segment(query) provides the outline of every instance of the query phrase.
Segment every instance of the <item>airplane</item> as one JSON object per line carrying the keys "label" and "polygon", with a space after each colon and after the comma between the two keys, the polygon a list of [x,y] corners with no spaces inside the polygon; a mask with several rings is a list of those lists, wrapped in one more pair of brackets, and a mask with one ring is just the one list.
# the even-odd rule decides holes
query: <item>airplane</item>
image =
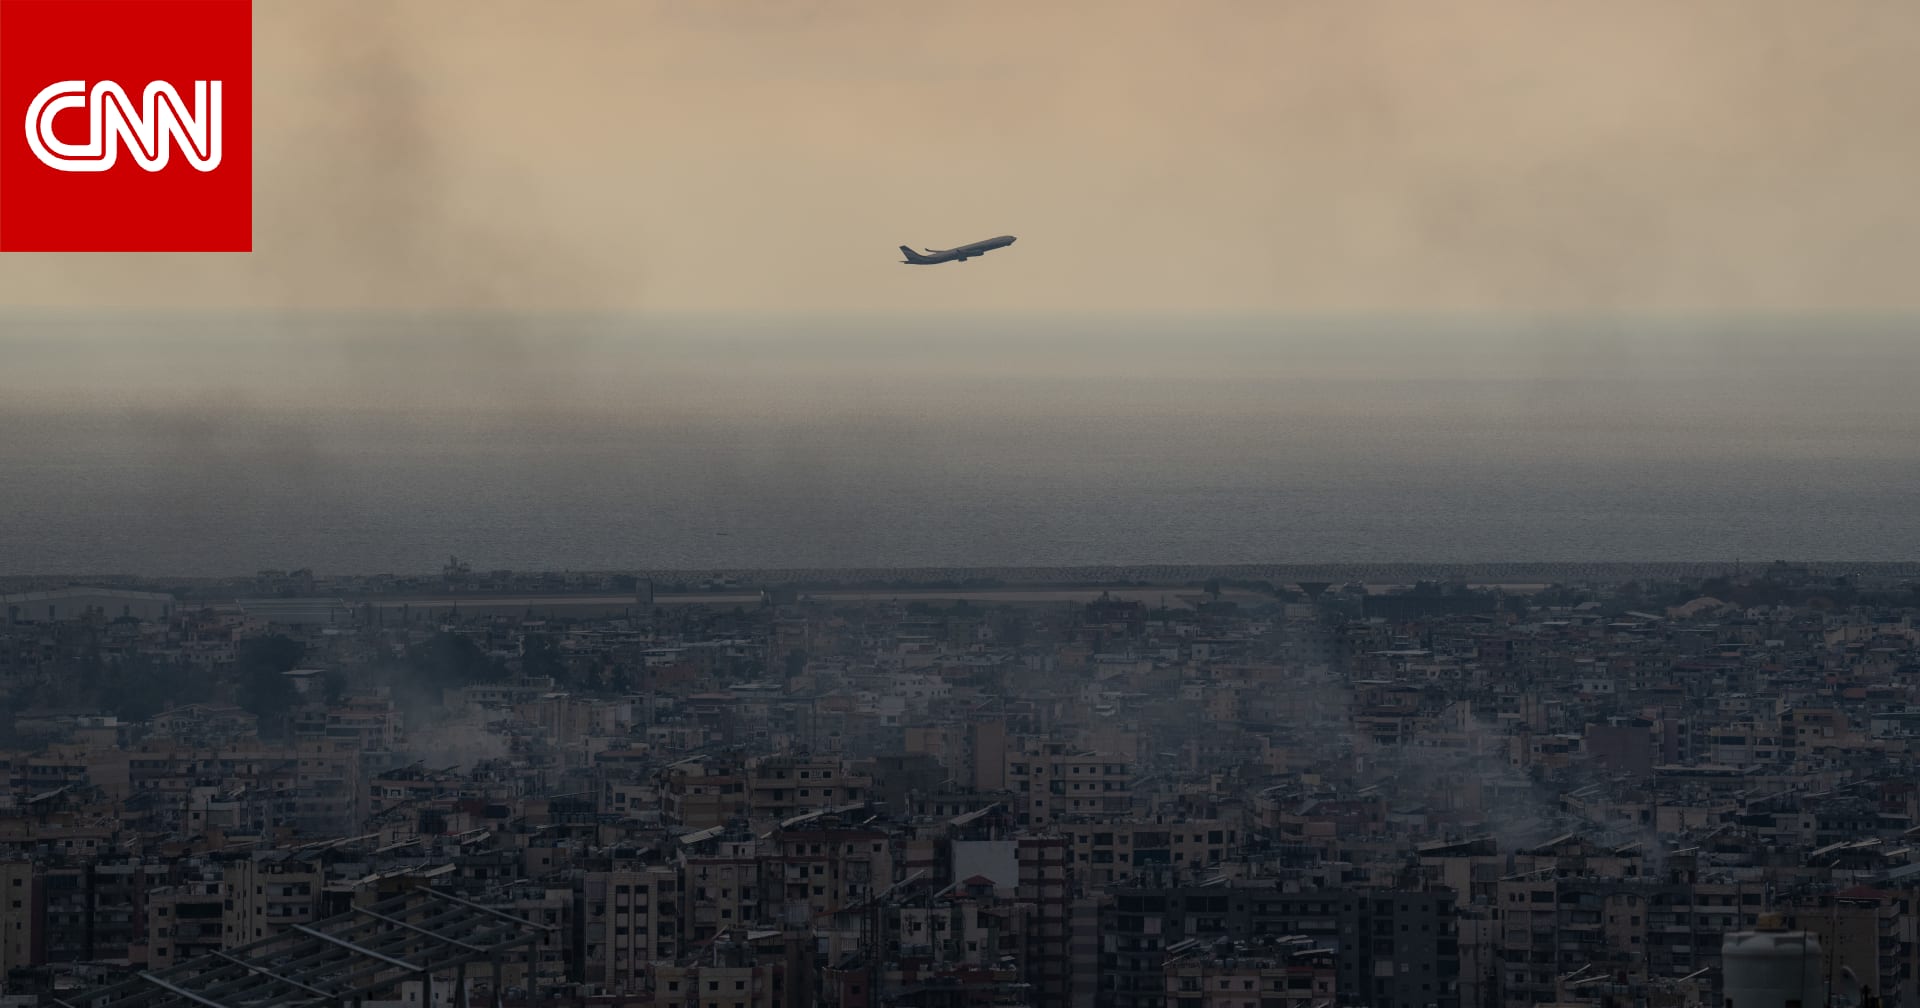
{"label": "airplane", "polygon": [[927,249],[925,255],[915,252],[907,246],[900,246],[900,250],[906,258],[901,261],[905,264],[923,265],[950,262],[964,262],[968,259],[982,255],[989,251],[1009,246],[1017,240],[1014,236],[1004,235],[947,250],[937,250]]}

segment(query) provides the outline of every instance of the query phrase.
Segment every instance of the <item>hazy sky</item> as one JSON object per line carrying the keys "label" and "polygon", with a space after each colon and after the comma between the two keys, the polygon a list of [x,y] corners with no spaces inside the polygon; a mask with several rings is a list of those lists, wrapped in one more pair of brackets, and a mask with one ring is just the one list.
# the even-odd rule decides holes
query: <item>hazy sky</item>
{"label": "hazy sky", "polygon": [[[1316,2],[883,2],[580,0],[258,0],[257,9],[257,250],[252,256],[9,256],[0,277],[0,306],[358,308],[796,313],[901,312],[1644,313],[1907,312],[1920,296],[1909,275],[1920,204],[1910,193],[1920,175],[1920,5],[1839,0]],[[897,244],[943,247],[1004,232],[1021,236],[1016,247],[967,264],[912,269],[897,264]]]}

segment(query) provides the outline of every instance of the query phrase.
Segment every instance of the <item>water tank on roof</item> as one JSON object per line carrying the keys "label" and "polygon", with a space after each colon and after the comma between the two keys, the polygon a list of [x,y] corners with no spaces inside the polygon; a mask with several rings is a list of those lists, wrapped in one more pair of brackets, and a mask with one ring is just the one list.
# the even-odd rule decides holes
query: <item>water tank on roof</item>
{"label": "water tank on roof", "polygon": [[1723,937],[1722,956],[1724,1008],[1824,1008],[1827,999],[1826,964],[1817,935],[1806,932],[1786,930],[1777,914],[1762,915],[1756,930],[1728,933]]}

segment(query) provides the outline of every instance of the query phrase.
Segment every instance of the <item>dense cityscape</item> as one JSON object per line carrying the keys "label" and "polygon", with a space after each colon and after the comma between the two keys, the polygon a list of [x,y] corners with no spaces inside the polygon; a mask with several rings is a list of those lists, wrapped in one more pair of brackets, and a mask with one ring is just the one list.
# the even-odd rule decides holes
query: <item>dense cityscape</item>
{"label": "dense cityscape", "polygon": [[1920,1008],[1920,290],[1907,267],[1920,243],[1920,4],[1845,0],[1452,3],[778,0],[0,0],[0,464],[0,1008]]}
{"label": "dense cityscape", "polygon": [[1039,1008],[1518,1008],[1538,1004],[1672,1008],[1721,1004],[1724,936],[1771,922],[1819,937],[1837,1003],[1916,1004],[1920,712],[1920,586],[1897,568],[1748,565],[1685,578],[1495,584],[1447,578],[1403,584],[1237,578],[1028,587],[990,575],[895,592],[712,578],[663,586],[647,575],[486,575],[455,559],[437,576],[373,585],[286,571],[166,592],[84,583],[0,595],[7,765],[0,959],[8,1004],[678,1005],[714,1008],[1006,1005]]}

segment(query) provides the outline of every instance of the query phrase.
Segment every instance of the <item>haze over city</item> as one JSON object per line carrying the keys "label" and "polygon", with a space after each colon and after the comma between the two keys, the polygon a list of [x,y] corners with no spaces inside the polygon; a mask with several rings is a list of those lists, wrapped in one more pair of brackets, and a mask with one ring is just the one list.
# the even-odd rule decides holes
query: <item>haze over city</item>
{"label": "haze over city", "polygon": [[[1899,7],[1754,2],[1564,6],[1477,2],[1417,11],[1390,4],[886,5],[348,2],[257,9],[257,241],[253,255],[11,256],[0,280],[0,411],[9,416],[2,483],[19,519],[0,538],[0,562],[43,573],[188,567],[214,572],[332,561],[360,571],[409,568],[461,550],[504,564],[948,564],[1025,556],[1070,563],[1313,559],[1613,559],[1911,555],[1914,416],[1903,393],[1920,370],[1904,264],[1914,233],[1911,48],[1920,20]],[[942,247],[1010,231],[1023,241],[980,262],[908,269],[894,246]],[[714,508],[731,515],[728,541],[695,529]],[[541,472],[543,514],[513,476]],[[312,538],[354,514],[347,541]]]}
{"label": "haze over city", "polygon": [[[954,4],[753,0],[226,0],[172,10],[180,19],[254,17],[252,254],[6,255],[0,295],[0,1008],[1795,1008],[1920,1008],[1920,338],[1911,263],[1920,229],[1920,6],[1848,1],[971,0]],[[0,4],[10,103],[26,71],[80,51],[22,10],[111,30],[115,8]],[[233,175],[89,175],[73,112],[57,159],[17,160],[53,192],[229,185]],[[34,228],[0,236],[44,248],[92,240],[51,215]]]}
{"label": "haze over city", "polygon": [[[1470,0],[1416,10],[1393,3],[975,3],[936,6],[746,0],[727,4],[345,0],[324,4],[260,4],[256,15],[257,253],[231,256],[16,256],[0,282],[0,304],[84,309],[267,310],[817,314],[1491,315],[1505,317],[1836,315],[1907,313],[1917,297],[1901,265],[1920,213],[1906,196],[1920,159],[1911,128],[1920,26],[1904,5],[1743,0],[1556,5]],[[887,270],[897,244],[942,247],[1009,231],[1024,238],[1009,260],[968,272]]]}

